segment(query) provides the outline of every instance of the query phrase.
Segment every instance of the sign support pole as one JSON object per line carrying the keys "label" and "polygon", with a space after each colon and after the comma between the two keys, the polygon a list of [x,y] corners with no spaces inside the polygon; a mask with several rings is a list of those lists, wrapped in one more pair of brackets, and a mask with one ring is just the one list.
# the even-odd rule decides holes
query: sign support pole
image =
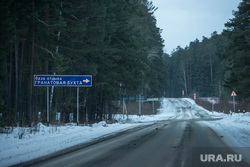
{"label": "sign support pole", "polygon": [[235,113],[235,96],[233,96],[233,100],[234,110]]}
{"label": "sign support pole", "polygon": [[231,96],[233,97],[233,101],[234,113],[235,111],[235,96],[237,96],[235,92],[233,90],[231,94]]}
{"label": "sign support pole", "polygon": [[213,99],[211,100],[212,104],[212,114],[214,112],[214,108],[215,100]]}
{"label": "sign support pole", "polygon": [[123,106],[122,104],[123,108],[123,118],[124,120],[125,107],[124,102],[125,104],[125,98],[123,96]]}
{"label": "sign support pole", "polygon": [[153,107],[153,115],[154,113],[154,101],[152,101]]}
{"label": "sign support pole", "polygon": [[47,126],[49,126],[49,87],[47,87]]}
{"label": "sign support pole", "polygon": [[139,93],[139,116],[141,116],[141,95]]}
{"label": "sign support pole", "polygon": [[79,87],[77,87],[77,127],[79,123]]}

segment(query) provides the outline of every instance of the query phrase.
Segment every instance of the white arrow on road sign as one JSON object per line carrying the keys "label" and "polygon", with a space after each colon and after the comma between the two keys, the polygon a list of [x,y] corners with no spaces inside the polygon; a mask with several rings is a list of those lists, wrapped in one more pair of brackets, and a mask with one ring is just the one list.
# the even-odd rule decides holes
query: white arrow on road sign
{"label": "white arrow on road sign", "polygon": [[82,81],[86,83],[90,82],[90,80],[86,79]]}

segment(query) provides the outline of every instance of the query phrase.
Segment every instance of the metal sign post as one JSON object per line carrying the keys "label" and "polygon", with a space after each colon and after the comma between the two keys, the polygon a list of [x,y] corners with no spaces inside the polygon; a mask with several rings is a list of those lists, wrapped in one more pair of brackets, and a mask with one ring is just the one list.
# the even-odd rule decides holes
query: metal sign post
{"label": "metal sign post", "polygon": [[126,112],[127,119],[128,121],[128,113],[125,101],[125,98],[123,98],[123,118],[124,120],[124,115]]}
{"label": "metal sign post", "polygon": [[235,92],[233,91],[232,90],[231,96],[233,97],[233,101],[234,111],[235,113],[235,96],[237,96]]}
{"label": "metal sign post", "polygon": [[139,93],[139,116],[141,116],[141,95]]}
{"label": "metal sign post", "polygon": [[159,101],[159,98],[148,98],[147,101],[152,101],[153,111],[153,115],[155,113],[154,110],[154,101]]}
{"label": "metal sign post", "polygon": [[214,107],[215,101],[214,99],[211,100],[212,104],[212,113],[214,111]]}
{"label": "metal sign post", "polygon": [[92,85],[92,76],[90,75],[34,75],[34,86],[46,86],[47,88],[47,125],[49,125],[49,86],[53,86],[72,87],[77,87],[77,126],[79,123],[79,87],[91,87]]}
{"label": "metal sign post", "polygon": [[123,118],[124,120],[125,108],[125,98],[123,96]]}
{"label": "metal sign post", "polygon": [[154,101],[152,101],[153,109],[153,115],[154,113]]}
{"label": "metal sign post", "polygon": [[234,97],[236,96],[233,96],[233,101],[234,111],[235,113],[235,98]]}
{"label": "metal sign post", "polygon": [[77,127],[79,123],[79,87],[77,87]]}
{"label": "metal sign post", "polygon": [[49,87],[47,87],[47,126],[49,126]]}
{"label": "metal sign post", "polygon": [[212,112],[214,112],[214,103],[212,103]]}

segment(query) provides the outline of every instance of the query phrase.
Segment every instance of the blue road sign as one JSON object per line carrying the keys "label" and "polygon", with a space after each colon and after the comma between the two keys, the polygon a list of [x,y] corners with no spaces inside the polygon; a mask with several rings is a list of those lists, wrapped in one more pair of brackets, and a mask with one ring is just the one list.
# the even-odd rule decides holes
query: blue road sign
{"label": "blue road sign", "polygon": [[90,75],[34,75],[34,86],[56,86],[73,87],[91,87],[92,85],[92,76]]}

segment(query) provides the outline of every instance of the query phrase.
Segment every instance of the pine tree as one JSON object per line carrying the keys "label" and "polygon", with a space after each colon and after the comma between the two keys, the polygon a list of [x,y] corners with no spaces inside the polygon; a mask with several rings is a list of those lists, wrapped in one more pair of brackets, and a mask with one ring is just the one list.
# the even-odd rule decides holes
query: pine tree
{"label": "pine tree", "polygon": [[250,95],[249,84],[250,86],[250,49],[249,51],[250,45],[250,24],[249,19],[250,15],[249,10],[250,12],[250,5],[249,0],[243,0],[238,7],[238,11],[234,11],[234,18],[224,25],[228,28],[224,32],[230,40],[230,43],[227,48],[225,53],[221,57],[222,59],[226,59],[228,62],[227,66],[227,70],[230,72],[230,76],[225,80],[225,86],[232,90],[236,91],[239,98],[242,99],[249,99]]}
{"label": "pine tree", "polygon": [[219,90],[225,74],[224,69],[225,64],[220,60],[218,59],[217,54],[223,54],[224,48],[227,44],[227,40],[225,36],[219,35],[215,32],[208,38],[204,37],[202,41],[195,40],[194,42],[191,42],[189,46],[184,49],[179,47],[174,51],[169,59],[170,62],[168,63],[170,76],[169,87],[168,91],[171,92],[171,97],[181,97],[181,91],[184,90],[186,95],[191,95],[192,93],[196,93],[200,96],[220,96]]}
{"label": "pine tree", "polygon": [[[38,113],[40,112],[42,116],[41,121],[46,121],[46,90],[42,87],[33,87],[33,74],[83,75],[93,75],[93,83],[92,88],[80,89],[80,116],[87,116],[80,121],[87,120],[94,122],[98,120],[102,120],[106,113],[111,114],[112,102],[121,94],[134,94],[145,93],[157,96],[161,95],[165,86],[166,78],[165,65],[163,62],[163,41],[160,36],[160,29],[156,27],[156,21],[153,14],[156,8],[146,0],[126,1],[103,0],[101,1],[92,0],[60,1],[54,0],[50,1],[36,0],[29,1],[3,0],[0,6],[1,17],[0,35],[1,39],[0,52],[0,62],[1,66],[0,75],[0,108],[3,116],[4,120],[4,125],[16,125],[17,122],[21,126],[36,124],[38,120]],[[70,113],[76,113],[75,96],[75,88],[55,88],[53,92],[53,96],[50,96],[51,104],[51,122],[55,121],[55,112],[61,112],[61,121],[68,122]]]}

